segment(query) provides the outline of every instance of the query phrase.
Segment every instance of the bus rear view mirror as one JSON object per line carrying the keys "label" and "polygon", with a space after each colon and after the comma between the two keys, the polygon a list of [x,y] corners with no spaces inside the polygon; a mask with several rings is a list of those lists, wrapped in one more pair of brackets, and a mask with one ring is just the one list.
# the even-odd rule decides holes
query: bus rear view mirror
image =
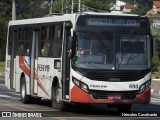
{"label": "bus rear view mirror", "polygon": [[65,27],[68,28],[72,28],[72,23],[69,21],[65,23]]}

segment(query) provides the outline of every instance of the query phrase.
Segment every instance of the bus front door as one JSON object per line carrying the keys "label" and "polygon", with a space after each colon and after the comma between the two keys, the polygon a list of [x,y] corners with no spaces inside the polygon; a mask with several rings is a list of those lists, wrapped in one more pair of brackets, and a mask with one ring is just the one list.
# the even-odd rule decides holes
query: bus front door
{"label": "bus front door", "polygon": [[38,46],[39,34],[39,30],[33,30],[33,34],[32,45],[31,52],[32,50],[31,55],[31,60],[30,58],[31,62],[31,67],[30,65],[31,69],[30,67],[31,72],[30,77],[31,81],[30,84],[31,88],[30,86],[31,90],[30,88],[31,92],[31,96],[33,93],[34,95],[37,94],[37,90],[38,90],[37,86],[38,82],[38,72],[37,68],[38,62]]}

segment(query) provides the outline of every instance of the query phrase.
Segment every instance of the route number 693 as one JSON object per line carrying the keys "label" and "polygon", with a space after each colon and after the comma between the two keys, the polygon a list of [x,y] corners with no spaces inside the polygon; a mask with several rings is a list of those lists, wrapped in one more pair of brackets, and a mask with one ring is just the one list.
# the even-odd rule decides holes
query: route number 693
{"label": "route number 693", "polygon": [[132,89],[138,89],[138,84],[129,84],[129,88]]}

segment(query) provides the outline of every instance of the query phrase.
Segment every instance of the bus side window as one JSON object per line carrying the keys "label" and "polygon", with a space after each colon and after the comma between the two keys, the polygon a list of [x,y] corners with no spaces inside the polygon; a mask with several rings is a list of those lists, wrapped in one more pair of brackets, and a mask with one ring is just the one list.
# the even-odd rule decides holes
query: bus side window
{"label": "bus side window", "polygon": [[43,43],[42,44],[42,49],[41,50],[42,56],[48,56],[49,54],[50,45],[50,41],[48,40],[47,40]]}
{"label": "bus side window", "polygon": [[19,42],[18,47],[18,54],[19,56],[23,56],[24,54],[24,47],[23,42]]}
{"label": "bus side window", "polygon": [[43,26],[41,29],[41,41],[40,54],[42,56],[49,56],[50,45],[49,34],[49,30],[50,32],[49,26]]}
{"label": "bus side window", "polygon": [[62,47],[62,40],[63,30],[63,26],[61,25],[53,25],[52,28],[53,29],[52,32],[53,36],[52,34],[52,41],[51,39],[52,43],[51,50],[51,55],[54,57],[60,57],[61,55],[61,53],[62,49],[61,51]]}
{"label": "bus side window", "polygon": [[62,48],[62,44],[63,30],[63,26],[61,25],[59,25],[58,32],[58,44],[57,51],[58,55],[56,56],[60,57],[61,55]]}

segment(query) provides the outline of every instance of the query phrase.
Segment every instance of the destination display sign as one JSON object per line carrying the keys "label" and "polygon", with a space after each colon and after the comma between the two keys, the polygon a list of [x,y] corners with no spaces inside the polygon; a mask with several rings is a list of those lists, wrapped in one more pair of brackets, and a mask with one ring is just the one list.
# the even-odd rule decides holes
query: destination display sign
{"label": "destination display sign", "polygon": [[89,26],[122,26],[135,27],[133,26],[138,27],[140,26],[140,24],[139,20],[132,19],[128,19],[114,18],[89,18],[87,19],[86,20],[86,25]]}
{"label": "destination display sign", "polygon": [[123,27],[134,28],[148,28],[149,31],[150,27],[149,20],[147,17],[133,16],[117,16],[101,15],[82,15],[78,17],[76,27],[77,30],[81,30],[84,29],[84,31],[87,27],[88,29],[93,28],[106,28],[110,27],[111,28],[113,27],[114,29]]}

